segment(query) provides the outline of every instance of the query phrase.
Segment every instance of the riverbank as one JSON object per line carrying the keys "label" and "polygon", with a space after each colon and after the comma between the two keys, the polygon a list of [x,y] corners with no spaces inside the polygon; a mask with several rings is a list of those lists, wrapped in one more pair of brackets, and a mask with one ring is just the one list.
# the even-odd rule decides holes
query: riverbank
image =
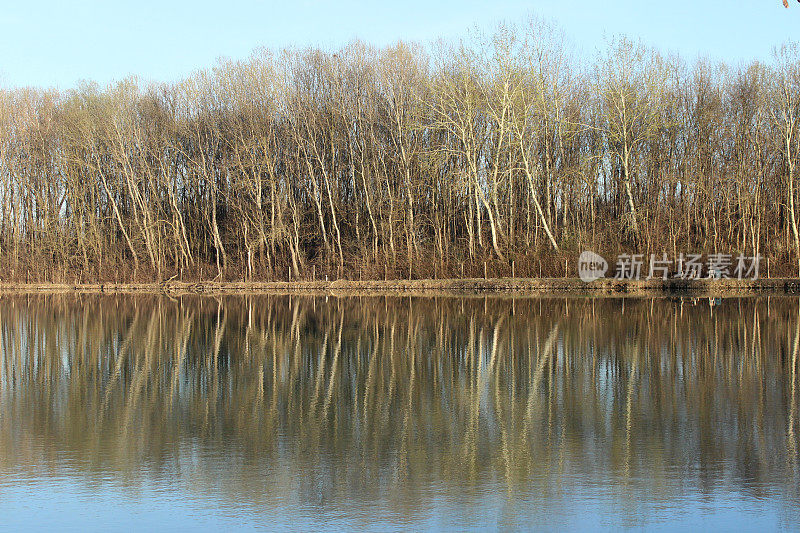
{"label": "riverbank", "polygon": [[380,280],[359,281],[355,280],[271,282],[220,282],[210,281],[198,282],[120,283],[58,284],[50,283],[0,283],[0,294],[63,294],[67,293],[88,294],[164,294],[173,295],[196,294],[281,294],[338,295],[449,295],[510,294],[521,296],[574,294],[579,295],[673,295],[688,294],[694,296],[727,296],[757,294],[800,294],[800,279],[795,278],[694,280],[625,280],[603,279],[588,283],[576,278],[502,278],[472,279]]}

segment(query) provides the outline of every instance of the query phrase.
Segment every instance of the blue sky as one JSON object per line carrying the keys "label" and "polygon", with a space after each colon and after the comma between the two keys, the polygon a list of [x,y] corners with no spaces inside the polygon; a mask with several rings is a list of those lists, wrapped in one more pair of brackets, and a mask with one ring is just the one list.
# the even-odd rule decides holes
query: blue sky
{"label": "blue sky", "polygon": [[793,38],[800,39],[800,2],[790,0],[790,9],[785,9],[779,0],[553,0],[438,1],[434,0],[376,1],[289,0],[285,2],[246,0],[211,1],[205,0],[81,1],[31,0],[6,3],[0,11],[0,85],[70,88],[83,79],[105,84],[134,73],[145,80],[168,81],[179,79],[195,69],[211,66],[217,57],[243,58],[259,45],[274,48],[313,45],[336,47],[356,37],[380,46],[400,39],[422,41],[462,35],[472,26],[490,27],[500,20],[516,21],[532,13],[558,22],[578,50],[592,55],[608,36],[623,33],[666,51],[677,51],[689,60],[701,56],[735,62],[769,58],[772,46]]}

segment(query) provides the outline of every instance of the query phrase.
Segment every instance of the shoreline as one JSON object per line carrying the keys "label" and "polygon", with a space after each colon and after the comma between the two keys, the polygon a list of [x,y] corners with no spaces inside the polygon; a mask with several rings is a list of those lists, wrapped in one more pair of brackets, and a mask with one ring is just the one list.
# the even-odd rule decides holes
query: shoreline
{"label": "shoreline", "polygon": [[577,278],[469,278],[465,279],[369,280],[242,282],[204,281],[200,282],[102,283],[71,284],[55,283],[0,283],[0,295],[40,294],[161,294],[173,296],[188,295],[266,294],[277,295],[295,294],[341,296],[481,295],[544,296],[552,295],[619,296],[630,295],[695,296],[800,295],[800,278],[739,279],[659,280],[626,280],[602,279],[587,283]]}

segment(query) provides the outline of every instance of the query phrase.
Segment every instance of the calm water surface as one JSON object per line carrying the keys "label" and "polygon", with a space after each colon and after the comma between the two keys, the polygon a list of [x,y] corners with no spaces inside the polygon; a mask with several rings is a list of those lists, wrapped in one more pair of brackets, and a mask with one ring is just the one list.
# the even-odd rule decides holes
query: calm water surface
{"label": "calm water surface", "polygon": [[713,308],[707,300],[632,299],[366,298],[255,297],[200,298],[51,296],[0,300],[0,525],[26,529],[230,529],[258,527],[288,529],[600,529],[615,528],[764,530],[800,528],[800,485],[798,423],[800,319],[798,298],[725,299]]}

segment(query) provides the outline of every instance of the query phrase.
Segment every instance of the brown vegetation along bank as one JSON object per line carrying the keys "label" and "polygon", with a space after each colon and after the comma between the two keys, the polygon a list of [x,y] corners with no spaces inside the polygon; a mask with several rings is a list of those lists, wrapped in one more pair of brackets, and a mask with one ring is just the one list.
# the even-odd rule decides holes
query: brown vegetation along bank
{"label": "brown vegetation along bank", "polygon": [[145,86],[132,79],[102,89],[90,83],[72,90],[0,89],[0,281],[137,282],[168,279],[265,281],[288,279],[359,279],[562,276],[584,248],[612,257],[622,251],[648,254],[713,253],[761,255],[770,260],[772,275],[798,276],[799,257],[797,165],[800,161],[800,53],[793,43],[780,48],[771,62],[729,66],[704,60],[691,64],[620,37],[589,62],[569,55],[558,30],[536,21],[427,48],[403,43],[380,49],[357,41],[339,50],[261,51],[242,61],[224,61],[177,83]]}
{"label": "brown vegetation along bank", "polygon": [[185,294],[291,294],[348,295],[462,295],[491,294],[525,296],[563,294],[588,295],[659,295],[726,296],[756,294],[800,294],[800,278],[778,278],[751,280],[726,279],[716,280],[625,280],[603,279],[588,283],[572,278],[543,278],[539,279],[498,278],[494,279],[448,279],[426,280],[355,281],[347,280],[325,281],[267,282],[200,282],[56,284],[46,283],[0,283],[0,295],[61,293],[154,294],[180,295]]}

